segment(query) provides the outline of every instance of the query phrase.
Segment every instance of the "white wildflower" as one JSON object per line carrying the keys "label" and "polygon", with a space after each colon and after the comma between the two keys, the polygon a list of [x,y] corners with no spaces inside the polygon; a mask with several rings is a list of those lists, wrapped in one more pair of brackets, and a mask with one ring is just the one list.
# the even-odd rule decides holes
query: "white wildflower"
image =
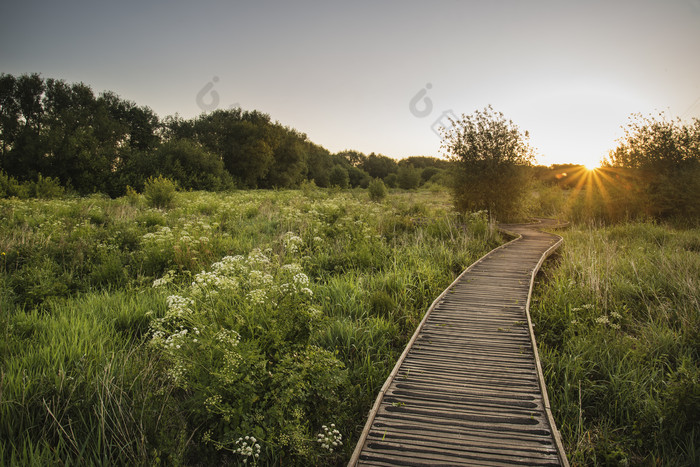
{"label": "white wildflower", "polygon": [[330,427],[323,425],[322,428],[323,431],[317,435],[316,441],[321,444],[321,448],[325,449],[332,453],[334,449],[342,445],[342,436],[339,431],[335,428],[335,424],[331,424]]}
{"label": "white wildflower", "polygon": [[168,314],[172,316],[181,317],[186,314],[191,313],[190,307],[194,305],[194,301],[191,299],[177,295],[171,295],[166,298],[166,302],[168,310]]}
{"label": "white wildflower", "polygon": [[292,232],[287,232],[283,238],[283,243],[286,250],[291,253],[295,253],[299,252],[300,248],[303,244],[303,239]]}
{"label": "white wildflower", "polygon": [[251,304],[260,305],[264,305],[267,300],[267,295],[265,290],[261,289],[254,289],[249,292],[246,297]]}
{"label": "white wildflower", "polygon": [[299,274],[294,275],[293,280],[295,284],[305,286],[309,284],[309,279],[307,275],[302,273],[297,273]]}
{"label": "white wildflower", "polygon": [[251,436],[247,436],[244,438],[239,438],[236,441],[236,445],[237,447],[234,452],[240,454],[243,458],[244,465],[251,457],[255,459],[259,458],[261,447],[256,438]]}
{"label": "white wildflower", "polygon": [[595,319],[596,323],[606,325],[604,324],[609,324],[609,319],[607,315],[604,315],[597,318]]}

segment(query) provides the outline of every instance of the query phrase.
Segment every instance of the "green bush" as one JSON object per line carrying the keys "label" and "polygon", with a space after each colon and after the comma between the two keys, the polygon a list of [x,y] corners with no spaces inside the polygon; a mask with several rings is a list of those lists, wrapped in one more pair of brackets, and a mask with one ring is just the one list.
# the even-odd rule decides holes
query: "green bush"
{"label": "green bush", "polygon": [[151,177],[146,181],[144,189],[144,195],[149,206],[159,208],[167,208],[173,205],[177,188],[176,183],[169,179],[162,176],[159,176],[155,178]]}
{"label": "green bush", "polygon": [[15,178],[8,175],[3,171],[0,171],[0,198],[5,197],[17,197],[22,198],[26,197],[26,188],[15,179]]}
{"label": "green bush", "polygon": [[43,199],[49,199],[58,198],[64,195],[65,189],[56,178],[48,177],[44,177],[39,173],[37,180],[31,184],[29,189],[32,196]]}
{"label": "green bush", "polygon": [[315,181],[313,180],[306,180],[301,183],[300,188],[305,197],[312,197],[317,191],[317,185]]}
{"label": "green bush", "polygon": [[233,187],[233,182],[220,157],[193,141],[185,138],[163,143],[158,149],[155,156],[161,165],[160,172],[173,180],[184,189],[221,190]]}
{"label": "green bush", "polygon": [[381,179],[374,179],[369,185],[368,190],[371,201],[380,201],[384,199],[387,195],[387,191],[386,187]]}
{"label": "green bush", "polygon": [[131,206],[138,206],[141,201],[142,196],[132,187],[128,185],[126,187],[126,191],[125,196],[128,202]]}
{"label": "green bush", "polygon": [[[467,222],[450,211],[448,195],[423,192],[393,194],[375,205],[364,192],[318,190],[309,185],[309,197],[298,191],[242,191],[234,194],[177,192],[178,203],[168,212],[147,208],[145,196],[135,195],[136,203],[94,196],[45,201],[0,200],[0,310],[0,328],[6,329],[0,344],[4,376],[0,384],[0,465],[104,464],[131,465],[238,465],[245,459],[236,451],[244,442],[261,447],[257,465],[340,465],[346,463],[373,400],[430,302],[463,268],[498,242],[480,219]],[[332,452],[317,441],[320,434],[337,441],[342,440]],[[688,378],[679,373],[677,387],[668,396],[683,392]],[[697,248],[690,237],[683,245]]]}
{"label": "green bush", "polygon": [[399,188],[404,189],[417,189],[421,182],[421,173],[419,170],[409,166],[400,166],[398,170],[397,181]]}
{"label": "green bush", "polygon": [[348,171],[341,166],[337,165],[331,171],[329,175],[329,182],[331,186],[339,187],[343,189],[348,188],[349,184],[349,176]]}

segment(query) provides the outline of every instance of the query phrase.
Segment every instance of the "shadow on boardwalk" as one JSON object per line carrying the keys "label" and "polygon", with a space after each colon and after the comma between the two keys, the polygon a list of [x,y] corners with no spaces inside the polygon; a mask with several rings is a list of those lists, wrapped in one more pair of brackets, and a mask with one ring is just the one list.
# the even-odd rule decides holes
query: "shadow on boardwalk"
{"label": "shadow on boardwalk", "polygon": [[538,229],[556,226],[554,221],[543,220],[536,224],[509,224],[498,227],[519,237],[492,251],[468,268],[434,301],[379,394],[349,465],[395,466],[478,465],[569,465],[552,418],[529,315],[529,304],[534,278],[542,263],[561,244],[562,238]]}

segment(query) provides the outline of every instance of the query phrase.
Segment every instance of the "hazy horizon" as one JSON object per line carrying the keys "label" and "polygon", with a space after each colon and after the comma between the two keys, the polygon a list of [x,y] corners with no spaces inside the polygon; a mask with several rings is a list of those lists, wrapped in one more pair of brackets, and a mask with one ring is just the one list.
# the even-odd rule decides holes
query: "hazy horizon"
{"label": "hazy horizon", "polygon": [[0,73],[18,74],[37,72],[46,77],[85,82],[97,92],[111,90],[164,116],[177,114],[188,119],[208,110],[238,105],[247,110],[256,109],[308,135],[311,140],[334,152],[346,149],[381,153],[397,159],[414,155],[439,156],[440,139],[432,130],[445,112],[469,114],[490,104],[531,135],[531,142],[539,151],[538,163],[591,163],[606,155],[631,113],[666,111],[671,116],[689,119],[700,116],[700,62],[692,57],[700,56],[700,0],[620,1],[578,3],[573,1],[479,2],[472,1],[340,3],[306,1],[293,3],[159,2],[124,2],[117,4],[25,2],[5,6],[7,25],[0,33]]}

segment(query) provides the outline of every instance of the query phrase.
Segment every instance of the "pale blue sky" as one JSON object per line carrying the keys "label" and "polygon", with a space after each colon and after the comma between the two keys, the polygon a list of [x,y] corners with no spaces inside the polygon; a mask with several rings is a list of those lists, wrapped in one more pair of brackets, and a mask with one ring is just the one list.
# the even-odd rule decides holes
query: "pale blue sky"
{"label": "pale blue sky", "polygon": [[[39,72],[44,76],[84,82],[98,92],[111,89],[124,98],[152,107],[161,117],[177,113],[189,119],[213,102],[208,92],[198,104],[197,95],[209,82],[219,97],[219,109],[234,105],[268,112],[272,118],[308,134],[311,140],[333,151],[352,149],[398,157],[439,154],[440,141],[430,128],[445,110],[467,114],[490,104],[531,134],[531,141],[541,152],[540,162],[591,162],[606,155],[631,113],[664,110],[675,116],[700,118],[700,0],[516,1],[384,1],[192,2],[143,0],[118,2],[78,1],[49,2],[25,1],[2,6],[3,27],[0,31],[0,72],[16,74]],[[410,111],[409,102],[430,82],[425,95],[432,104],[432,111],[420,118]],[[425,110],[425,102],[419,99],[419,110]]]}

